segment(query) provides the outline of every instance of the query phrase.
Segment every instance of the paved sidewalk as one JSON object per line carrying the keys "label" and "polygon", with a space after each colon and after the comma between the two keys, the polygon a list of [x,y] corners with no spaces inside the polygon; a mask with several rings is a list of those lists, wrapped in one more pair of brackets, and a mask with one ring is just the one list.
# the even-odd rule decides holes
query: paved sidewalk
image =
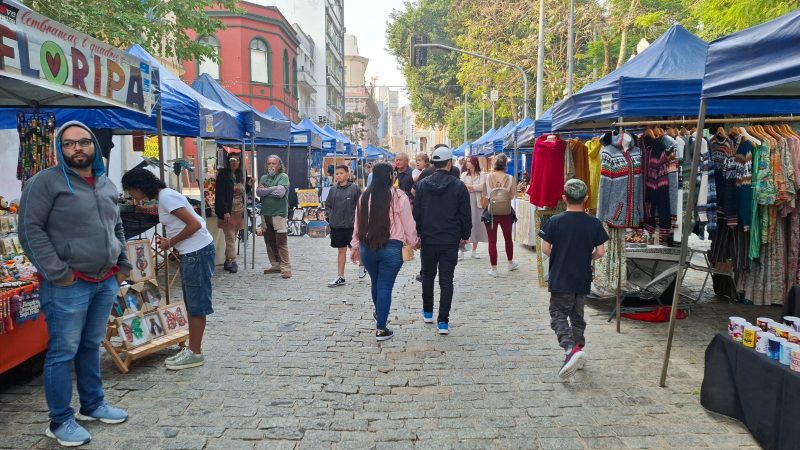
{"label": "paved sidewalk", "polygon": [[[699,306],[678,326],[667,389],[657,387],[668,325],[623,320],[621,334],[615,333],[614,323],[607,323],[608,301],[587,306],[587,367],[568,383],[556,377],[563,355],[549,326],[548,294],[536,286],[535,253],[517,245],[515,250],[522,268],[512,276],[501,268],[498,280],[489,279],[486,246],[479,249],[484,258],[459,263],[450,335],[443,337],[420,319],[421,286],[413,279],[419,268],[418,260],[405,264],[397,280],[390,325],[397,335],[380,345],[375,342],[368,279],[358,280],[355,267],[348,263],[347,285],[333,290],[325,286],[335,273],[335,254],[325,239],[291,238],[294,279],[260,274],[266,259],[260,243],[258,269],[229,274],[220,270],[215,280],[215,314],[210,316],[204,352],[208,361],[204,367],[177,372],[166,371],[162,362],[173,350],[136,362],[128,375],[118,373],[108,357],[102,356],[107,399],[129,410],[132,419],[121,425],[88,424],[93,440],[85,449],[387,449],[500,448],[505,449],[662,448],[758,448],[746,429],[737,422],[707,412],[699,405],[704,349],[715,333],[724,330],[728,315],[775,315],[779,312],[717,301]],[[0,387],[0,448],[54,448],[55,442],[42,436],[47,420],[41,376],[22,386]]]}

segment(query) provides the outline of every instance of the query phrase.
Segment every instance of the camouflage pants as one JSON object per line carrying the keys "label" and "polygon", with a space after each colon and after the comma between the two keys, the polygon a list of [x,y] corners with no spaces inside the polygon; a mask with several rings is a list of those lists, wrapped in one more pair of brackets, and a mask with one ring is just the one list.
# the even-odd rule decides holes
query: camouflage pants
{"label": "camouflage pants", "polygon": [[550,305],[549,310],[551,318],[551,327],[555,332],[560,346],[567,350],[577,345],[584,346],[585,342],[584,332],[586,328],[586,324],[584,317],[585,296],[576,294],[551,293]]}

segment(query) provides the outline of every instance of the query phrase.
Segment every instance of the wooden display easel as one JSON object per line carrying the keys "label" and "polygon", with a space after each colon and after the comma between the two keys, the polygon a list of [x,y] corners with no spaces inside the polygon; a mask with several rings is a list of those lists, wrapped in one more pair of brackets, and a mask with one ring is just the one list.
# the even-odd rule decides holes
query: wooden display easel
{"label": "wooden display easel", "polygon": [[[117,335],[117,324],[109,324],[105,338],[102,343],[114,363],[121,373],[128,373],[133,362],[144,357],[163,349],[175,345],[180,345],[184,348],[189,338],[189,333],[188,329],[179,331],[175,333],[157,338],[144,345],[130,349],[126,349],[123,345],[115,346],[110,342],[110,338]],[[126,354],[124,359],[119,355]]]}

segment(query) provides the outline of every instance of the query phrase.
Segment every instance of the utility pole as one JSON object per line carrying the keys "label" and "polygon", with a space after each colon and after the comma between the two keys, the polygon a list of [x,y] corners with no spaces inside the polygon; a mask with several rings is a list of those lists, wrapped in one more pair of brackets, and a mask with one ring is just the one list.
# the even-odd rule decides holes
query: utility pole
{"label": "utility pole", "polygon": [[568,27],[568,67],[567,90],[567,95],[571,96],[573,92],[574,64],[575,31],[574,30],[575,9],[574,0],[570,0],[569,22]]}
{"label": "utility pole", "polygon": [[[412,49],[421,48],[439,48],[464,54],[479,58],[513,68],[520,72],[523,78],[524,116],[526,119],[528,116],[528,80],[527,75],[523,69],[518,65],[505,61],[457,48],[441,44],[430,44],[424,43],[418,44],[414,42],[412,37]],[[543,36],[540,36],[540,41],[543,41]],[[544,8],[543,3],[540,8]],[[412,56],[415,54],[412,50]]]}
{"label": "utility pole", "polygon": [[467,93],[465,90],[464,95],[464,126],[463,135],[464,141],[462,142],[466,143],[467,141],[468,131],[468,102]]}
{"label": "utility pole", "polygon": [[537,62],[536,85],[536,105],[535,118],[539,119],[542,113],[543,107],[543,88],[544,66],[544,44],[545,22],[545,7],[544,0],[539,0],[539,28],[538,41]]}

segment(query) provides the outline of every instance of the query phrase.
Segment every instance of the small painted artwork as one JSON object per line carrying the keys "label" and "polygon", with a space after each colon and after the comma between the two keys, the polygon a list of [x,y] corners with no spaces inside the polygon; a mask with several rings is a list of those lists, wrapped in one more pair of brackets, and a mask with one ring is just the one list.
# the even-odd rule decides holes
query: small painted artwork
{"label": "small painted artwork", "polygon": [[112,305],[111,311],[110,313],[111,317],[116,318],[121,317],[125,314],[126,305],[124,297],[122,295],[118,295]]}
{"label": "small painted artwork", "polygon": [[136,313],[141,311],[143,306],[140,294],[136,291],[130,288],[124,293],[123,297],[126,311],[129,313]]}
{"label": "small painted artwork", "polygon": [[142,299],[146,303],[154,310],[160,306],[162,297],[161,298],[161,293],[157,285],[151,281],[151,282],[146,282],[141,292]]}
{"label": "small painted artwork", "polygon": [[306,222],[300,220],[296,221],[287,221],[288,236],[294,236],[299,237],[305,235],[308,227]]}
{"label": "small painted artwork", "polygon": [[185,308],[185,304],[182,302],[178,302],[163,306],[159,310],[163,325],[167,334],[171,334],[184,329],[188,329],[188,315]]}
{"label": "small painted artwork", "polygon": [[294,208],[292,211],[291,220],[295,221],[302,220],[303,220],[304,216],[304,209],[302,208]]}
{"label": "small painted artwork", "polygon": [[297,193],[298,205],[302,207],[315,207],[319,206],[320,201],[319,192],[315,189],[299,189],[295,192]]}
{"label": "small painted artwork", "polygon": [[317,220],[317,208],[305,208],[304,220],[307,221],[313,221]]}
{"label": "small painted artwork", "polygon": [[316,216],[316,220],[319,221],[325,221],[327,220],[326,215],[326,210],[324,209],[317,209]]}
{"label": "small painted artwork", "polygon": [[144,323],[153,339],[161,337],[166,335],[166,331],[162,323],[162,320],[158,312],[153,312],[144,315]]}
{"label": "small painted artwork", "polygon": [[134,266],[130,274],[130,279],[135,283],[147,280],[154,278],[154,264],[152,250],[149,240],[136,240],[127,242],[127,246],[128,256]]}
{"label": "small painted artwork", "polygon": [[126,348],[133,348],[145,344],[151,340],[151,336],[148,329],[145,325],[143,316],[139,313],[121,317],[117,319],[119,337],[121,338]]}
{"label": "small painted artwork", "polygon": [[307,233],[309,237],[323,238],[328,235],[328,222],[324,221],[312,221],[308,223],[308,228]]}

